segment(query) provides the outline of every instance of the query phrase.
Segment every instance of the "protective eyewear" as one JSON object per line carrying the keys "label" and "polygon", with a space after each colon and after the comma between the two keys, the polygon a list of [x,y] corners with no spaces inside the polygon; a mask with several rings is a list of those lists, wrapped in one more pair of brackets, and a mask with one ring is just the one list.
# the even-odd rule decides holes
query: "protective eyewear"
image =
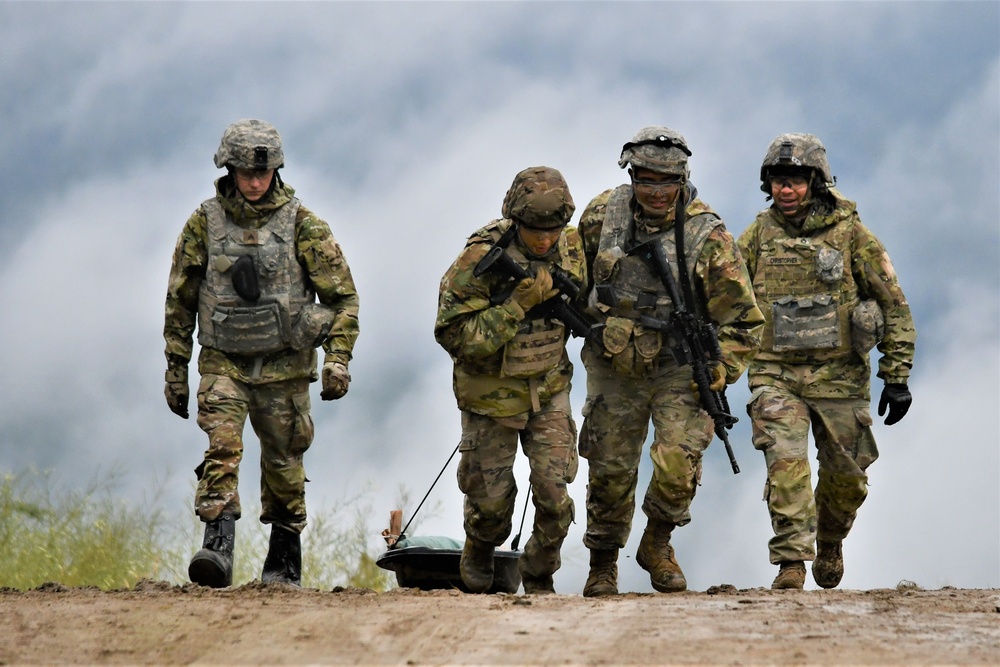
{"label": "protective eyewear", "polygon": [[678,177],[675,179],[671,179],[664,181],[654,181],[638,180],[632,177],[632,185],[635,190],[651,195],[659,193],[669,193],[670,190],[679,187],[682,183],[682,179]]}

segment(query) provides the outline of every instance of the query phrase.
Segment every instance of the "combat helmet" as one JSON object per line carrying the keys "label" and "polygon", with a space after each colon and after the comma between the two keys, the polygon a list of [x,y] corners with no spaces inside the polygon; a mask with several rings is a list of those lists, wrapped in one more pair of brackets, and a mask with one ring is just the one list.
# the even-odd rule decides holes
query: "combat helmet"
{"label": "combat helmet", "polygon": [[674,174],[685,180],[690,176],[687,159],[692,154],[686,141],[679,132],[663,126],[651,126],[640,129],[629,143],[624,144],[618,164],[623,169],[630,165],[651,170],[659,173]]}
{"label": "combat helmet", "polygon": [[819,138],[811,134],[797,133],[786,133],[780,135],[773,140],[768,148],[760,169],[761,190],[767,194],[771,194],[769,179],[772,173],[798,173],[809,176],[814,172],[820,179],[812,179],[813,187],[820,192],[824,192],[835,184],[826,155],[826,150]]}
{"label": "combat helmet", "polygon": [[525,169],[517,174],[505,196],[502,207],[502,216],[531,229],[557,229],[567,225],[575,210],[575,206],[565,179],[559,171],[551,167],[539,166]]}
{"label": "combat helmet", "polygon": [[214,163],[218,168],[227,167],[256,170],[277,169],[284,166],[283,151],[280,137],[276,129],[267,122],[254,119],[238,120],[226,128],[214,158]]}

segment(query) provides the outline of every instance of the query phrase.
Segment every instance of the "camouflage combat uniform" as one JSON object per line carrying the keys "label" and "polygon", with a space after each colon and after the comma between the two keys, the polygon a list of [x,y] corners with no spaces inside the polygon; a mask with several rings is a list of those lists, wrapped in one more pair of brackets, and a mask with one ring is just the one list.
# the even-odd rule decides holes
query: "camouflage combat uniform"
{"label": "camouflage combat uniform", "polygon": [[[533,257],[522,243],[510,218],[497,219],[473,233],[441,281],[435,338],[454,360],[454,392],[463,418],[458,484],[465,496],[464,525],[467,537],[481,544],[498,546],[510,535],[517,489],[513,469],[518,439],[531,467],[529,480],[535,512],[533,529],[520,562],[523,575],[541,578],[552,574],[560,565],[559,550],[573,520],[573,502],[567,488],[577,473],[576,432],[569,396],[573,367],[564,348],[569,334],[564,324],[537,307],[526,313],[510,295],[517,281],[490,270],[477,277],[472,271],[499,239],[513,236],[506,252],[532,275],[540,267],[561,269],[576,285],[584,284],[586,276],[580,237],[575,229],[565,225],[573,211],[571,200],[557,241],[544,257]],[[518,187],[517,178],[507,197],[508,203]],[[505,201],[504,215],[511,209]]]}
{"label": "camouflage combat uniform", "polygon": [[[281,526],[298,534],[306,524],[303,455],[313,440],[313,425],[310,413],[309,383],[318,380],[315,343],[321,342],[327,361],[349,362],[358,333],[358,298],[348,265],[327,224],[295,200],[293,188],[279,182],[266,198],[252,205],[237,193],[231,175],[216,180],[216,197],[203,203],[190,217],[178,239],[169,280],[164,331],[168,363],[167,382],[178,380],[181,372],[186,383],[186,367],[192,355],[193,335],[198,322],[201,350],[199,355],[198,424],[209,435],[209,446],[197,471],[199,479],[195,502],[196,512],[203,521],[213,521],[224,512],[241,516],[237,474],[243,453],[242,435],[247,416],[261,441],[261,521]],[[212,313],[203,313],[199,323],[199,307],[204,308],[205,288],[212,262],[222,272],[228,262],[209,249],[221,247],[210,239],[210,216],[223,215],[247,245],[262,245],[265,238],[278,238],[278,244],[295,243],[290,276],[301,270],[304,290],[297,295],[300,302],[313,302],[313,294],[332,312],[332,324],[322,341],[306,341],[301,349],[293,349],[290,343],[262,354],[225,352],[215,348],[216,339],[204,336],[212,321]],[[274,226],[284,214],[288,231],[276,231]]]}
{"label": "camouflage combat uniform", "polygon": [[[714,423],[693,394],[691,366],[679,366],[669,353],[669,341],[662,332],[644,328],[638,321],[643,313],[667,321],[672,306],[661,280],[637,257],[623,256],[634,245],[651,239],[662,244],[676,277],[673,210],[653,227],[644,222],[633,197],[631,185],[627,184],[594,197],[581,216],[580,229],[591,279],[590,310],[605,325],[603,345],[587,342],[581,355],[588,374],[588,389],[579,446],[581,455],[588,460],[587,529],[583,542],[590,550],[616,550],[624,546],[630,534],[641,453],[651,419],[655,430],[650,450],[654,471],[641,508],[650,520],[670,525],[685,525],[691,521],[689,509],[701,476],[702,455],[714,436]],[[685,184],[686,209],[685,248],[692,285],[701,291],[705,305],[703,314],[716,323],[727,384],[737,380],[756,349],[763,318],[756,305],[746,271],[732,237],[719,218],[697,195],[693,187]],[[606,303],[598,295],[600,284],[611,286],[615,303]],[[648,310],[639,303],[640,294],[648,298]]]}
{"label": "camouflage combat uniform", "polygon": [[[761,212],[737,241],[753,281],[756,296],[766,319],[762,348],[749,367],[748,378],[752,394],[747,408],[752,420],[754,446],[765,454],[768,472],[765,494],[775,535],[769,542],[771,563],[814,560],[816,539],[836,544],[845,538],[867,493],[867,468],[879,456],[871,430],[870,399],[870,365],[867,351],[859,354],[852,345],[852,311],[861,301],[875,300],[884,318],[884,334],[877,346],[882,355],[877,375],[887,382],[906,386],[913,358],[916,334],[910,310],[885,248],[860,220],[854,203],[829,187],[835,205],[828,211],[816,205],[800,225],[793,224],[773,206]],[[807,440],[811,422],[818,454],[818,484],[813,495]],[[786,323],[804,320],[800,343]]]}

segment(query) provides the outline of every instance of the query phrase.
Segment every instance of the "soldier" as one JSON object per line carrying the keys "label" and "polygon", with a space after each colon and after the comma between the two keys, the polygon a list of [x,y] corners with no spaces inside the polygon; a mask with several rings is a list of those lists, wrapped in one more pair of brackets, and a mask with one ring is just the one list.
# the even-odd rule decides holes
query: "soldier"
{"label": "soldier", "polygon": [[[749,367],[748,378],[752,393],[748,404],[755,448],[763,452],[767,466],[766,496],[774,533],[769,543],[770,563],[780,565],[772,589],[803,589],[806,574],[804,561],[812,560],[813,580],[824,589],[838,586],[843,574],[842,544],[867,493],[867,469],[878,456],[871,429],[869,352],[877,343],[881,356],[877,375],[885,381],[878,408],[880,417],[888,408],[887,426],[898,422],[906,413],[912,400],[907,384],[913,358],[916,334],[910,310],[884,246],[861,222],[855,205],[835,189],[824,147],[817,137],[807,134],[781,134],[770,144],[760,170],[761,188],[773,201],[742,234],[738,241],[766,320],[761,349]],[[807,439],[811,423],[819,465],[815,494],[812,489]]]}
{"label": "soldier", "polygon": [[[618,166],[629,169],[631,182],[600,194],[585,208],[580,225],[590,278],[588,309],[604,325],[602,342],[587,341],[581,355],[587,371],[587,393],[579,452],[589,463],[585,544],[590,550],[590,571],[583,593],[587,597],[617,594],[617,552],[625,545],[631,529],[640,457],[651,419],[655,430],[650,451],[654,471],[641,508],[648,518],[635,560],[649,572],[653,588],[660,592],[685,591],[687,584],[669,541],[674,528],[691,522],[689,509],[701,477],[702,455],[714,436],[714,422],[699,403],[690,366],[678,364],[669,351],[677,342],[676,331],[647,325],[651,319],[668,322],[675,305],[659,275],[630,250],[647,241],[661,245],[678,283],[688,280],[690,300],[684,307],[717,325],[722,362],[712,365],[711,390],[719,391],[739,378],[756,348],[763,317],[755,303],[748,276],[733,239],[716,213],[700,199],[689,177],[688,158],[691,153],[683,136],[667,127],[644,127],[623,147]],[[683,213],[684,225],[676,225],[677,214]],[[679,257],[677,239],[685,250]]]}
{"label": "soldier", "polygon": [[[465,542],[460,563],[461,578],[470,592],[487,592],[493,584],[493,550],[510,535],[517,488],[512,470],[519,439],[529,463],[532,497],[535,510],[533,530],[518,564],[526,594],[554,593],[552,575],[560,566],[560,549],[573,518],[573,502],[566,489],[577,473],[576,434],[569,398],[573,367],[564,348],[569,333],[564,323],[554,317],[547,301],[565,298],[553,284],[553,273],[581,287],[586,279],[582,248],[577,230],[567,225],[576,207],[561,172],[545,166],[524,169],[515,178],[502,204],[503,219],[494,220],[471,235],[462,252],[441,280],[435,337],[454,360],[454,389],[462,419],[461,457],[458,474],[459,487],[465,495]],[[529,275],[518,281],[500,271],[475,269],[497,244]]]}
{"label": "soldier", "polygon": [[323,346],[322,400],[337,400],[346,394],[350,380],[348,365],[358,333],[358,298],[349,268],[327,224],[302,205],[278,174],[284,163],[280,135],[270,124],[259,120],[241,120],[226,128],[213,162],[228,173],[216,181],[216,196],[202,203],[188,220],[176,243],[166,300],[164,333],[167,363],[165,395],[171,411],[188,419],[188,369],[196,320],[200,347],[197,424],[208,434],[209,446],[197,470],[196,513],[205,524],[204,544],[189,563],[191,581],[214,588],[231,585],[235,524],[241,513],[237,474],[243,453],[242,433],[248,416],[261,444],[261,522],[271,525],[270,542],[261,577],[263,582],[301,583],[301,532],[306,524],[303,456],[314,436],[308,385],[318,378],[316,347]]}

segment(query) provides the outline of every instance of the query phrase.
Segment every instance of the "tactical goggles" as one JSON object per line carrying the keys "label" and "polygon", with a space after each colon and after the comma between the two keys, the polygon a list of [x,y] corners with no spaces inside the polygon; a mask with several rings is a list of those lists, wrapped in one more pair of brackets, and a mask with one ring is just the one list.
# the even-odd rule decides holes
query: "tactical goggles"
{"label": "tactical goggles", "polygon": [[559,223],[555,225],[543,226],[539,226],[528,224],[522,220],[514,217],[514,222],[518,227],[537,234],[557,235],[561,234],[564,229],[568,225],[568,221]]}
{"label": "tactical goggles", "polygon": [[672,176],[666,180],[651,181],[645,180],[639,180],[633,177],[631,181],[634,189],[645,194],[651,194],[661,193],[673,188],[680,186],[683,182],[683,178],[679,176]]}

